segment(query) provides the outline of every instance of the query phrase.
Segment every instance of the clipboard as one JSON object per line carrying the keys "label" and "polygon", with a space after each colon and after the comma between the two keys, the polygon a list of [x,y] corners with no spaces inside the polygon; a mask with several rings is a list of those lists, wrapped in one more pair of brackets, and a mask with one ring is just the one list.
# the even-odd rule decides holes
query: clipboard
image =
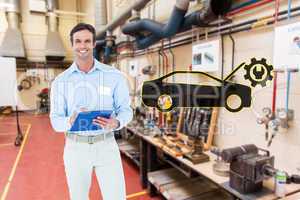
{"label": "clipboard", "polygon": [[98,117],[110,118],[111,114],[112,114],[112,110],[100,110],[98,111],[87,111],[78,113],[78,114],[72,126],[69,131],[71,132],[75,132],[90,131],[101,130],[102,128],[102,127],[95,124],[93,124],[93,119],[97,118]]}

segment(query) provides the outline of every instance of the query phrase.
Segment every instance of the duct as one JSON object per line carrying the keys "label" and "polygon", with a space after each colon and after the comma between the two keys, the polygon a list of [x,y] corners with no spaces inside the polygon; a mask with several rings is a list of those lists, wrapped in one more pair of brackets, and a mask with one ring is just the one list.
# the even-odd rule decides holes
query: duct
{"label": "duct", "polygon": [[60,61],[64,59],[66,53],[63,44],[62,40],[58,31],[58,20],[57,15],[54,11],[58,8],[58,5],[57,0],[48,0],[46,1],[47,5],[47,11],[48,33],[46,38],[46,42],[45,53],[46,60],[51,60]]}
{"label": "duct", "polygon": [[[203,27],[208,26],[211,21],[215,20],[218,16],[223,15],[229,11],[231,6],[232,0],[222,0],[224,1],[216,0],[207,0],[203,2],[203,8],[200,10],[192,13],[188,15],[178,22],[181,16],[177,13],[173,11],[169,21],[167,25],[162,25],[158,23],[148,19],[140,20],[140,22],[133,22],[136,24],[129,23],[123,27],[123,33],[132,35],[132,36],[136,37],[136,43],[138,49],[143,49],[157,42],[163,38],[170,37],[174,35],[179,32],[185,31],[192,28],[192,26],[201,26]],[[169,29],[170,32],[164,33],[163,29],[165,29],[161,27],[166,27],[174,21],[181,25],[173,29]],[[146,35],[139,34],[140,32],[145,30],[150,31],[150,34]]]}
{"label": "duct", "polygon": [[20,29],[19,20],[20,5],[18,0],[7,0],[7,2],[10,6],[6,8],[6,18],[8,23],[8,27],[5,33],[2,43],[0,47],[0,54],[1,56],[12,57],[21,58],[25,58],[25,53],[24,44],[22,36]]}
{"label": "duct", "polygon": [[144,8],[147,3],[151,1],[152,0],[138,0],[138,1],[133,4],[133,5],[128,8],[114,20],[108,24],[102,29],[98,32],[96,36],[96,40],[100,40],[104,39],[106,35],[106,31],[112,31],[117,27],[124,23],[131,15],[132,10],[140,11],[143,7]]}
{"label": "duct", "polygon": [[[189,5],[189,0],[177,0],[175,7],[173,9],[170,19],[166,25],[162,24],[152,20],[146,19],[131,22],[123,26],[122,31],[125,34],[129,34],[136,37],[137,39],[137,46],[139,49],[143,49],[152,44],[158,41],[162,38],[165,38],[170,37],[176,34],[181,26],[183,22],[184,17],[188,9]],[[140,34],[140,33],[145,31],[151,33],[149,34],[151,35],[147,36]]]}
{"label": "duct", "polygon": [[185,17],[185,19],[180,31],[181,32],[188,30],[192,28],[192,26],[196,26],[205,27],[209,26],[209,23],[215,20],[220,16],[225,15],[228,11],[229,13],[232,4],[232,0],[221,0],[223,1],[217,0],[207,0],[203,1],[203,8],[200,10],[192,13]]}
{"label": "duct", "polygon": [[104,27],[107,23],[107,9],[106,0],[95,0],[95,29],[98,30]]}
{"label": "duct", "polygon": [[58,4],[57,0],[46,0],[46,7],[48,12],[53,12],[58,8]]}

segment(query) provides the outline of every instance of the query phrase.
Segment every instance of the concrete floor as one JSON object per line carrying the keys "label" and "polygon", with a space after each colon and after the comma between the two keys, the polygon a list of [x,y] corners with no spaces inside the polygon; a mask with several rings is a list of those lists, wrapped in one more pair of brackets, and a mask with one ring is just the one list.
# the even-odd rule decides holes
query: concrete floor
{"label": "concrete floor", "polygon": [[[62,157],[64,144],[64,135],[55,133],[52,129],[49,120],[48,115],[36,115],[23,113],[20,118],[21,128],[24,135],[23,145],[20,147],[15,147],[14,142],[16,135],[16,125],[14,116],[0,116],[0,200],[64,200],[69,199]],[[126,185],[127,199],[134,200],[158,200],[163,197],[157,197],[151,198],[141,187],[139,178],[138,169],[132,164],[130,160],[123,158],[123,166],[125,175]],[[90,195],[90,200],[102,199],[95,176],[94,175]]]}

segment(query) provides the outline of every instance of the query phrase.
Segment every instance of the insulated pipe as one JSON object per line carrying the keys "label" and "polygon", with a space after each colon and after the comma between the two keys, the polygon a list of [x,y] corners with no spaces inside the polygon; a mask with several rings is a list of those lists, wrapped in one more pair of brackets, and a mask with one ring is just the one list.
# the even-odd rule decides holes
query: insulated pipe
{"label": "insulated pipe", "polygon": [[176,4],[171,15],[170,19],[166,25],[162,24],[155,21],[154,20],[146,19],[135,21],[134,21],[123,26],[122,31],[124,34],[128,34],[134,36],[142,31],[146,31],[156,35],[156,37],[160,37],[161,38],[165,37],[169,37],[175,34],[180,26],[185,14],[186,14],[189,4],[189,0],[177,0]]}
{"label": "insulated pipe", "polygon": [[[216,29],[218,30],[213,30],[208,33],[208,35],[212,35],[218,33],[225,34],[229,34],[239,33],[239,32],[251,30],[253,24],[262,20],[262,18],[256,18],[258,19],[248,20],[248,21],[237,24],[222,28]],[[173,46],[167,45],[169,46],[165,48],[172,48],[180,46],[185,45],[192,43],[192,39],[191,37],[189,38],[177,41],[176,42],[171,45]],[[297,12],[300,11],[300,5],[299,7],[291,8],[291,13]],[[287,10],[283,10],[278,13],[278,16],[281,16],[287,14],[288,12]],[[156,48],[149,48],[147,52],[154,53],[152,52],[156,52],[159,50]],[[136,55],[140,56],[145,54],[145,51],[140,51],[140,52],[136,54]],[[268,21],[265,25],[270,25],[274,23],[274,20],[270,20],[272,21]],[[296,13],[296,14],[290,16],[294,18],[295,17],[300,16],[300,13]],[[279,18],[278,21],[281,21],[286,19],[285,15],[284,17]],[[205,37],[205,34],[201,34],[200,37]],[[267,17],[262,17],[265,18]]]}
{"label": "insulated pipe", "polygon": [[[189,3],[189,0],[183,0],[181,1],[177,1],[177,2],[172,12],[170,19],[166,25],[165,23],[165,25],[149,19],[145,19],[131,22],[123,26],[122,31],[124,34],[128,34],[133,36],[137,38],[137,46],[139,49],[143,49],[158,41],[162,38],[167,38],[172,36],[176,34],[178,31],[183,21],[185,15],[187,11]],[[152,33],[148,36],[143,36],[139,33],[144,32],[144,31]]]}
{"label": "insulated pipe", "polygon": [[184,22],[180,30],[180,32],[182,32],[191,29],[193,25],[194,26],[206,27],[209,26],[209,23],[214,20],[218,18],[218,16],[221,16],[226,14],[230,9],[232,2],[232,0],[225,0],[221,1],[217,0],[207,0],[203,2],[203,8],[200,10],[192,13],[185,17]]}
{"label": "insulated pipe", "polygon": [[140,0],[138,1],[128,8],[114,20],[108,24],[102,29],[98,32],[96,36],[96,40],[100,40],[105,38],[104,37],[106,36],[106,31],[112,31],[117,27],[124,23],[131,15],[131,11],[134,10],[139,11],[146,6],[147,3],[151,1],[152,0]]}
{"label": "insulated pipe", "polygon": [[[169,21],[165,26],[157,22],[147,19],[142,20],[132,23],[125,25],[122,30],[124,34],[128,34],[132,35],[136,37],[136,42],[138,49],[143,49],[157,42],[163,38],[171,37],[172,36],[179,32],[185,31],[192,28],[192,26],[208,26],[209,23],[214,20],[220,15],[223,15],[229,11],[232,1],[230,0],[225,0],[221,1],[217,0],[207,0],[203,2],[203,8],[199,11],[194,12],[183,18],[186,12],[186,11],[179,8],[178,4],[176,4]],[[147,31],[152,34],[145,36],[138,34],[142,31]]]}

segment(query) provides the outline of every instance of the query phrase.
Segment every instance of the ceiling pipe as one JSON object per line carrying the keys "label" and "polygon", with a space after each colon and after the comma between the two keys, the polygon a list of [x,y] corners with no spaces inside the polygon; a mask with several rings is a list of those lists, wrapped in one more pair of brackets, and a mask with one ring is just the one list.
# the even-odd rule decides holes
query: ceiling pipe
{"label": "ceiling pipe", "polygon": [[97,40],[102,40],[104,39],[106,35],[106,31],[112,31],[119,26],[124,23],[127,19],[131,17],[131,13],[133,9],[134,10],[139,11],[145,7],[147,3],[151,1],[152,0],[140,0],[136,2],[133,5],[128,8],[121,14],[115,19],[111,22],[107,24],[104,28],[97,32],[96,39]]}
{"label": "ceiling pipe", "polygon": [[154,36],[162,38],[165,37],[169,37],[175,34],[178,30],[182,23],[189,6],[189,0],[177,0],[176,4],[173,9],[171,16],[167,24],[162,24],[153,20],[147,19],[145,19],[133,21],[127,24],[122,27],[122,31],[124,34],[128,34],[132,36],[142,35],[141,34],[141,32],[147,32],[146,34],[150,33],[156,35]]}
{"label": "ceiling pipe", "polygon": [[25,57],[25,52],[24,43],[20,29],[20,1],[18,0],[8,0],[6,1],[8,5],[5,12],[7,21],[8,23],[8,27],[5,33],[2,43],[0,47],[0,55],[6,57],[26,58]]}
{"label": "ceiling pipe", "polygon": [[[202,2],[203,6],[201,10],[193,12],[185,17],[184,16],[188,9],[189,1],[187,0],[177,0],[176,4],[169,21],[164,25],[149,19],[145,19],[129,23],[123,26],[122,30],[124,34],[128,34],[136,37],[136,43],[138,49],[144,49],[164,38],[171,37],[177,33],[185,31],[190,29],[194,26],[199,26],[204,27],[209,26],[209,23],[216,19],[220,16],[225,15],[230,9],[233,0],[206,0]],[[145,31],[151,33],[142,34],[140,33]]]}
{"label": "ceiling pipe", "polygon": [[62,40],[58,31],[58,18],[56,12],[55,14],[55,10],[57,10],[58,6],[57,0],[47,0],[46,3],[47,12],[48,32],[46,40],[45,54],[46,60],[51,60],[60,61],[64,59],[65,57],[66,52],[64,48]]}

